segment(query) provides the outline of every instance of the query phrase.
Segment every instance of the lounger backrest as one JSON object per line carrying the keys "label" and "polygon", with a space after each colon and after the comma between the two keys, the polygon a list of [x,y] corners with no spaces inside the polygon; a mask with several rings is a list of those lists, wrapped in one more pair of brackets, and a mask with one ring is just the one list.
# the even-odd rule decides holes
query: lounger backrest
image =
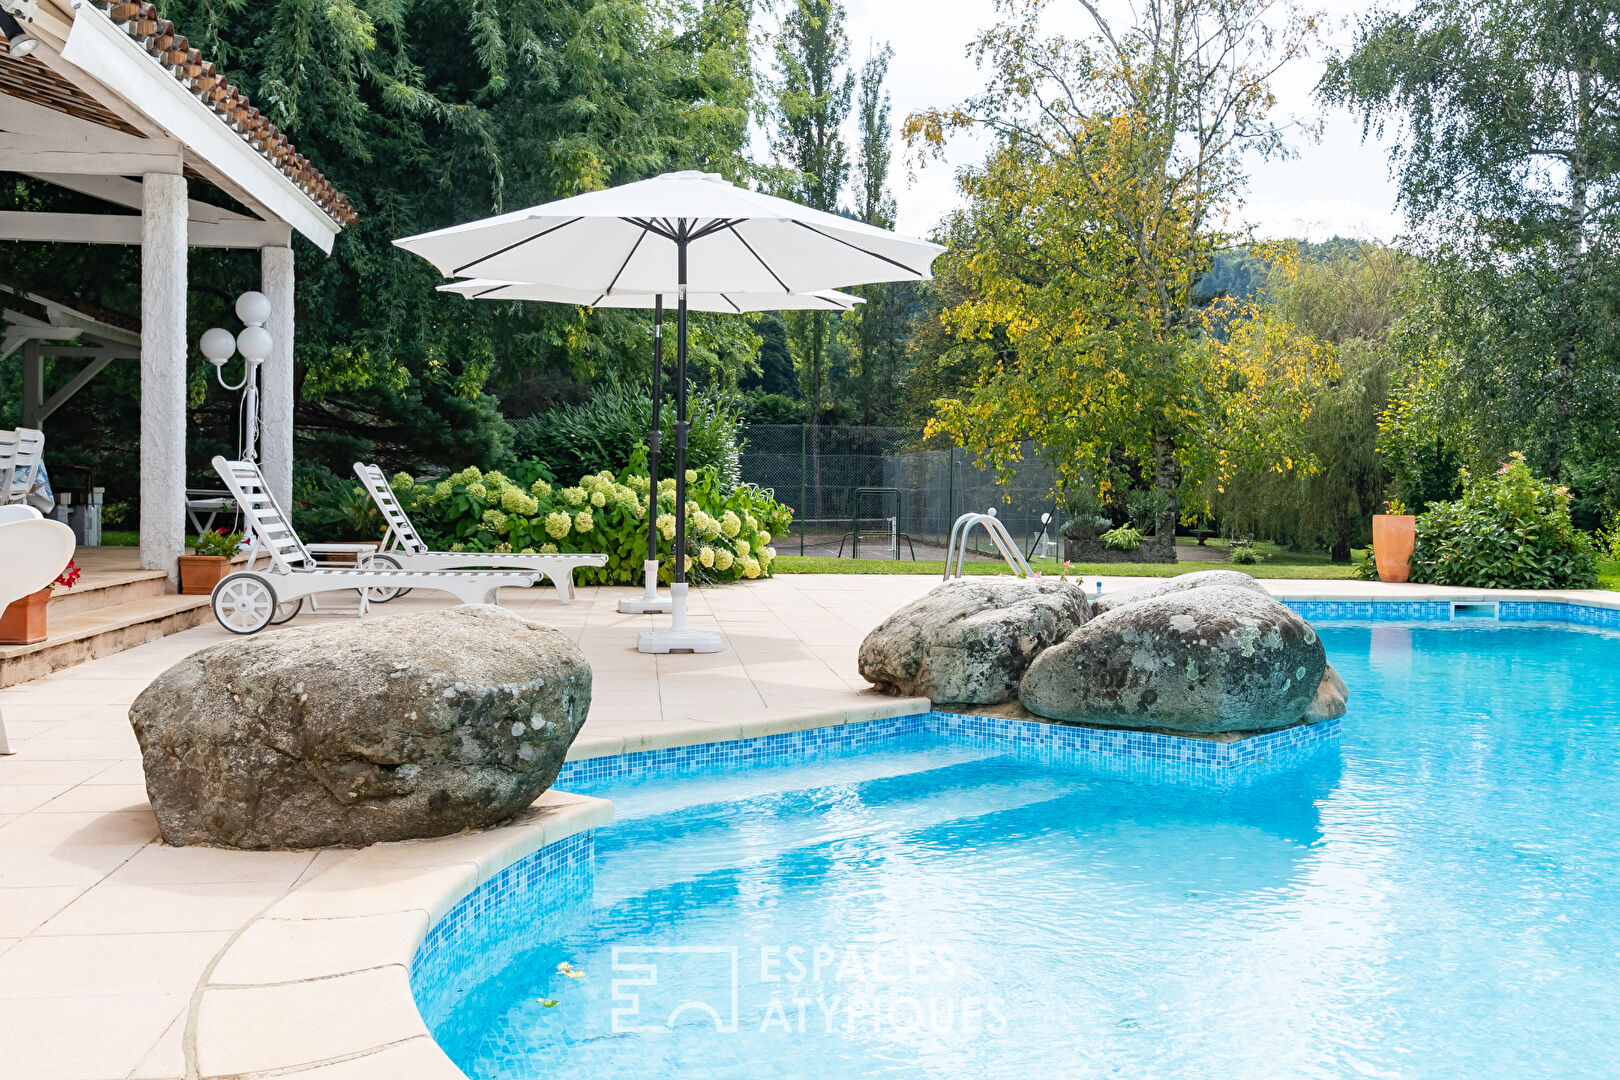
{"label": "lounger backrest", "polygon": [[17,431],[0,429],[0,504],[9,501],[10,485],[20,436]]}
{"label": "lounger backrest", "polygon": [[401,548],[408,553],[416,554],[428,551],[428,547],[420,537],[406,514],[391,486],[378,465],[355,462],[354,469],[384,517],[392,537],[384,540],[384,549],[391,547],[390,539],[397,539]]}
{"label": "lounger backrest", "polygon": [[253,542],[254,551],[267,554],[278,571],[285,573],[298,568],[314,568],[316,563],[295,532],[289,518],[269,490],[259,466],[252,461],[228,461],[221,456],[212,458],[212,464],[236,502]]}
{"label": "lounger backrest", "polygon": [[37,429],[19,428],[14,431],[0,433],[0,472],[3,472],[4,490],[0,494],[0,503],[22,502],[38,481],[36,470],[41,460],[45,438],[43,432]]}

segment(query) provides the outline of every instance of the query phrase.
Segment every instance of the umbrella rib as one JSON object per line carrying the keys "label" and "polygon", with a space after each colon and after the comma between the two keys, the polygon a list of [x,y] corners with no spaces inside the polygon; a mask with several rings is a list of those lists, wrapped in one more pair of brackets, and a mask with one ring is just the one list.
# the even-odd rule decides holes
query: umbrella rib
{"label": "umbrella rib", "polygon": [[607,287],[604,295],[610,295],[622,274],[650,230],[650,226],[644,225],[634,244]]}
{"label": "umbrella rib", "polygon": [[503,282],[475,293],[471,295],[471,298],[482,298],[496,292],[499,292],[507,287],[507,283]]}
{"label": "umbrella rib", "polygon": [[471,268],[495,258],[523,245],[543,237],[549,234],[584,219],[581,217],[576,217],[558,224],[494,252],[485,255],[452,271],[452,276],[461,275]]}
{"label": "umbrella rib", "polygon": [[831,234],[822,231],[800,220],[793,220],[792,223],[804,228],[819,236],[834,241],[868,256],[881,260],[914,275],[919,274],[917,270],[899,261],[870,250]]}
{"label": "umbrella rib", "polygon": [[723,292],[718,295],[733,308],[736,313],[743,313],[743,309],[734,302],[726,293]]}
{"label": "umbrella rib", "polygon": [[735,222],[731,222],[726,225],[726,229],[730,231],[745,248],[776,281],[785,293],[791,293],[792,291],[774,270],[758,253],[735,228]]}

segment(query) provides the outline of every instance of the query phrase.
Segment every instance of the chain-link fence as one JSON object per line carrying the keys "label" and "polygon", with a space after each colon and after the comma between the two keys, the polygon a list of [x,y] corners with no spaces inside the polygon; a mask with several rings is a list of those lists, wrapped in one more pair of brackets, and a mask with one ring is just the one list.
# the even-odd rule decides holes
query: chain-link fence
{"label": "chain-link fence", "polygon": [[[775,541],[778,553],[845,557],[942,559],[953,521],[964,512],[993,509],[1025,552],[1045,553],[1061,524],[1055,502],[1056,472],[1029,451],[1013,477],[1002,482],[993,471],[976,468],[970,455],[959,449],[923,450],[920,432],[870,427],[812,427],[799,425],[753,425],[744,428],[745,443],[741,458],[742,480],[769,489],[796,512],[792,533]],[[994,557],[994,548],[976,531],[974,545],[985,558]],[[1042,515],[1053,517],[1043,530]]]}

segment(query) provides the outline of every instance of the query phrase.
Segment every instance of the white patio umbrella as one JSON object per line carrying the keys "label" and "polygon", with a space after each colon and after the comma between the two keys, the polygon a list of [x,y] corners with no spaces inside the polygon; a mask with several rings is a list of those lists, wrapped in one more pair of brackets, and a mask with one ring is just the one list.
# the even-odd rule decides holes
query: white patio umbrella
{"label": "white patio umbrella", "polygon": [[[662,354],[663,294],[616,293],[611,296],[596,296],[573,289],[487,279],[467,279],[438,286],[438,291],[455,293],[473,299],[534,301],[617,308],[651,308],[654,312],[654,347],[651,395],[653,406],[648,439],[650,490],[656,493],[659,477],[661,381],[663,368]],[[865,299],[831,289],[814,293],[786,295],[776,293],[740,294],[687,294],[688,309],[708,312],[741,313],[775,310],[809,310],[848,311]],[[655,511],[648,513],[648,551],[644,566],[644,592],[640,597],[624,597],[617,603],[620,614],[671,613],[672,599],[658,595],[658,534]],[[654,494],[648,504],[657,502]]]}
{"label": "white patio umbrella", "polygon": [[396,241],[400,247],[425,257],[448,276],[475,276],[579,290],[607,297],[622,293],[677,295],[676,402],[676,536],[671,628],[641,635],[637,647],[642,652],[718,651],[719,637],[686,628],[685,531],[686,372],[686,316],[690,292],[717,294],[776,292],[785,296],[872,282],[927,279],[941,247],[741,188],[709,173],[677,172]]}

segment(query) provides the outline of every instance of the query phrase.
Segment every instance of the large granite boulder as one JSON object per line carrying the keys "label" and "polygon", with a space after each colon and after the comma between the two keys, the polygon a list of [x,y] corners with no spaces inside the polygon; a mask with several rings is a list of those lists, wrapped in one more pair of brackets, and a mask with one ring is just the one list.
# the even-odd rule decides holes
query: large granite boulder
{"label": "large granite boulder", "polygon": [[1304,719],[1313,722],[1342,717],[1347,710],[1348,687],[1329,662],[1326,667],[1313,699],[1306,711]]}
{"label": "large granite boulder", "polygon": [[1089,605],[1081,586],[1055,579],[981,578],[959,578],[942,584],[925,596],[899,609],[866,637],[857,658],[862,676],[887,693],[927,697],[936,702],[995,704],[1012,701],[1026,669],[1039,651],[1060,641],[1089,619]]}
{"label": "large granite boulder", "polygon": [[173,845],[208,844],[257,849],[355,845],[441,835],[496,823],[524,809],[553,783],[590,706],[592,673],[583,654],[565,634],[491,606],[475,605],[381,619],[291,629],[229,641],[189,657],[159,676],[132,705],[130,718],[141,747],[147,788],[164,840]]}
{"label": "large granite boulder", "polygon": [[1261,591],[1224,584],[1172,592],[1132,602],[1096,617],[1034,659],[1019,687],[1019,699],[1028,710],[1046,718],[1100,725],[1205,733],[1269,730],[1297,723],[1305,716],[1324,677],[1325,651],[1313,629],[1299,616]]}
{"label": "large granite boulder", "polygon": [[1269,596],[1270,594],[1249,575],[1238,571],[1219,569],[1185,573],[1139,589],[1093,598],[1092,609],[1094,617],[1143,600],[1196,588],[1223,586],[1245,589]]}

